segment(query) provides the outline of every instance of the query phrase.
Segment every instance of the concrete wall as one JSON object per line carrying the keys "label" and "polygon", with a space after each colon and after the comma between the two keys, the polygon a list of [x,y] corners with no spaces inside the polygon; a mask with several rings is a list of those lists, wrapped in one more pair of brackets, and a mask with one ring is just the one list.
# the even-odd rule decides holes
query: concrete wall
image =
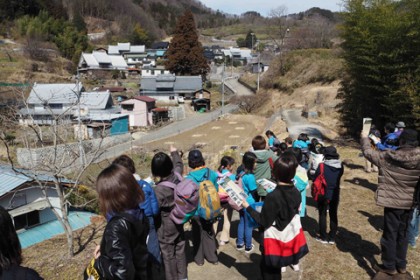
{"label": "concrete wall", "polygon": [[58,167],[62,169],[64,173],[69,172],[74,168],[81,165],[83,161],[80,156],[84,154],[84,162],[88,162],[93,158],[95,162],[109,158],[109,156],[114,155],[114,153],[107,153],[116,145],[124,143],[131,143],[131,134],[128,133],[110,137],[106,137],[102,139],[96,139],[83,141],[81,150],[78,142],[42,148],[33,149],[27,148],[17,148],[17,160],[20,166],[25,168],[52,169],[52,167]]}

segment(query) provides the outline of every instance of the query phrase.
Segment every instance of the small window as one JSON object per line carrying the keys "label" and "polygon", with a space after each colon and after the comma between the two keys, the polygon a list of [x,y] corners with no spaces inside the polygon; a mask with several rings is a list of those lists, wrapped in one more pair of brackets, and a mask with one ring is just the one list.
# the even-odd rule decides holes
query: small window
{"label": "small window", "polygon": [[122,109],[129,111],[133,111],[134,107],[134,104],[122,104]]}
{"label": "small window", "polygon": [[39,210],[38,212],[37,210],[25,214],[14,217],[14,219],[15,229],[18,230],[27,228],[40,224]]}

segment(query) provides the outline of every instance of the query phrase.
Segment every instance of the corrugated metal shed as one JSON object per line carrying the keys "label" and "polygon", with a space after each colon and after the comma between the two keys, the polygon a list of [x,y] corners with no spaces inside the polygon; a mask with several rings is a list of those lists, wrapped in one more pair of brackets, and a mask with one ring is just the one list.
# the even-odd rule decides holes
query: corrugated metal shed
{"label": "corrugated metal shed", "polygon": [[[42,224],[18,233],[18,237],[20,241],[22,248],[26,248],[33,245],[49,239],[56,235],[63,234],[64,230],[58,220],[56,220],[43,224]],[[92,216],[96,216],[95,214],[88,212],[75,211],[71,211],[68,215],[70,224],[72,229],[75,230],[86,227],[91,224],[90,220]]]}

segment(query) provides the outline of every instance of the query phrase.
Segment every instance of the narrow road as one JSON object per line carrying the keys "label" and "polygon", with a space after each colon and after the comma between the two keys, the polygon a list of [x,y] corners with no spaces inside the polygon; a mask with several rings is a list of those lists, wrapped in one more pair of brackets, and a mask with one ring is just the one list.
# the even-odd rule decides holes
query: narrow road
{"label": "narrow road", "polygon": [[311,138],[315,137],[321,140],[323,139],[323,132],[322,134],[323,129],[321,126],[309,123],[306,119],[301,116],[301,110],[290,109],[282,111],[282,117],[286,122],[289,134],[292,138],[296,139],[300,133],[305,133]]}
{"label": "narrow road", "polygon": [[206,113],[198,113],[196,112],[194,116],[191,116],[183,120],[174,122],[157,130],[152,131],[145,135],[140,135],[138,139],[133,141],[133,144],[140,145],[146,143],[151,142],[181,133],[192,129],[217,119],[220,116],[226,113],[230,113],[237,110],[237,106],[232,104],[226,105],[224,109],[220,108],[216,110]]}

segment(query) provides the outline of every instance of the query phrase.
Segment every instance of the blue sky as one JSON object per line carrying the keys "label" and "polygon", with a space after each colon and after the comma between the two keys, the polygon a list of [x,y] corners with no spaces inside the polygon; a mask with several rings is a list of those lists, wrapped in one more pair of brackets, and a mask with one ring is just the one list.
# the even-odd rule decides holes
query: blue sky
{"label": "blue sky", "polygon": [[239,15],[247,11],[255,11],[259,12],[263,16],[267,16],[271,10],[280,6],[286,6],[288,14],[302,12],[307,10],[313,7],[317,7],[334,11],[338,11],[343,10],[342,0],[324,0],[320,1],[310,0],[256,0],[199,0],[206,6],[215,10],[219,10],[226,13],[235,14]]}

